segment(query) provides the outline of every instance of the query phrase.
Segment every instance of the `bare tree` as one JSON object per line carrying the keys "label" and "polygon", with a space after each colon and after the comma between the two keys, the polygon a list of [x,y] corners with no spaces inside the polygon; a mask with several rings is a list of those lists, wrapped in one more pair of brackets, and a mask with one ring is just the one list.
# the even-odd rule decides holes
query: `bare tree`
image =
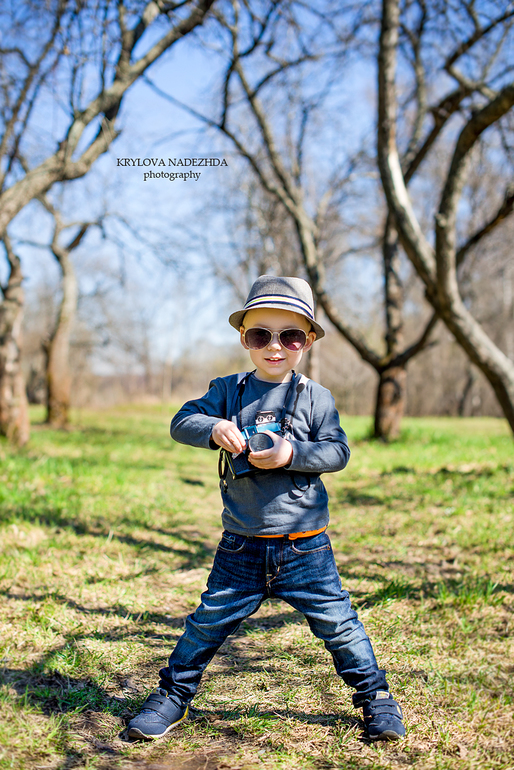
{"label": "bare tree", "polygon": [[[78,296],[78,283],[71,255],[73,251],[79,247],[91,226],[100,225],[100,221],[91,222],[65,223],[60,212],[52,203],[47,196],[39,196],[40,201],[53,218],[54,224],[50,248],[60,268],[61,274],[61,300],[55,325],[48,339],[44,341],[46,362],[47,406],[46,423],[55,428],[66,428],[68,424],[71,399],[70,339],[77,314]],[[62,245],[62,232],[70,228],[78,230],[66,245]]]}
{"label": "bare tree", "polygon": [[[216,16],[222,27],[225,44],[222,54],[227,58],[219,119],[216,120],[187,107],[190,112],[228,138],[253,170],[263,189],[286,213],[293,225],[304,268],[320,305],[337,330],[378,374],[375,416],[375,435],[386,440],[398,434],[404,408],[406,368],[408,362],[428,345],[437,317],[432,314],[411,344],[406,347],[403,335],[402,297],[397,238],[393,220],[388,217],[382,241],[383,249],[386,330],[384,352],[378,352],[358,329],[351,325],[328,289],[327,269],[345,254],[342,245],[335,247],[329,236],[331,223],[349,195],[350,182],[362,157],[350,158],[345,165],[335,169],[323,190],[316,196],[310,195],[311,181],[305,162],[310,125],[323,111],[326,97],[340,74],[340,67],[353,50],[359,26],[373,22],[368,3],[357,9],[349,3],[342,28],[336,26],[336,20],[327,12],[317,14],[319,45],[301,29],[297,45],[283,46],[283,25],[289,24],[289,32],[297,29],[293,7],[290,19],[271,2],[260,16],[249,10],[247,18],[243,7],[233,1],[217,11]],[[302,68],[322,63],[330,74],[314,95],[302,89]],[[412,176],[420,159],[409,157]],[[277,107],[277,93],[281,93],[281,102]],[[243,108],[248,119],[240,119]]]}
{"label": "bare tree", "polygon": [[5,287],[0,284],[2,299],[0,306],[0,434],[6,435],[9,440],[20,446],[24,445],[29,437],[29,427],[28,406],[21,366],[22,328],[24,295],[22,283],[23,279],[20,259],[13,250],[9,236],[5,232],[2,241],[10,269],[10,273]]}
{"label": "bare tree", "polygon": [[[10,30],[9,41],[0,51],[0,116],[1,120],[0,151],[2,170],[0,177],[0,238],[5,235],[8,224],[31,201],[44,194],[56,183],[83,177],[119,134],[116,122],[125,94],[153,63],[177,42],[203,22],[215,0],[184,0],[176,3],[163,0],[141,0],[128,4],[121,0],[105,0],[76,4],[68,0],[56,0],[50,3],[38,1],[16,4],[1,12]],[[51,87],[44,89],[54,76],[66,84],[68,102],[64,111],[65,126],[56,150],[51,150],[43,160],[37,157],[30,165],[30,133],[42,98],[49,96],[58,104]],[[4,414],[12,414],[11,406],[4,404],[0,408]],[[0,385],[0,394],[7,398],[11,390]],[[11,434],[11,429],[4,426],[3,431]],[[5,312],[6,322],[12,316]]]}
{"label": "bare tree", "polygon": [[509,424],[514,432],[514,363],[497,347],[465,306],[460,292],[457,271],[459,264],[471,246],[477,243],[512,211],[514,204],[512,189],[507,185],[502,201],[486,222],[459,245],[457,237],[458,209],[473,151],[484,132],[502,121],[514,104],[514,83],[505,80],[511,70],[508,65],[495,77],[500,86],[493,88],[488,82],[487,76],[498,53],[498,46],[482,65],[480,75],[473,81],[457,67],[457,62],[491,30],[502,24],[509,24],[514,11],[504,11],[491,21],[483,22],[472,4],[462,3],[472,20],[474,31],[467,39],[461,41],[446,60],[445,70],[457,83],[457,89],[477,98],[470,103],[466,117],[454,143],[449,167],[443,183],[434,224],[434,246],[426,237],[415,214],[402,169],[397,146],[396,82],[396,63],[400,23],[399,1],[383,0],[379,58],[378,153],[381,178],[389,209],[392,215],[405,251],[425,285],[427,298],[473,362],[481,369],[491,384]]}

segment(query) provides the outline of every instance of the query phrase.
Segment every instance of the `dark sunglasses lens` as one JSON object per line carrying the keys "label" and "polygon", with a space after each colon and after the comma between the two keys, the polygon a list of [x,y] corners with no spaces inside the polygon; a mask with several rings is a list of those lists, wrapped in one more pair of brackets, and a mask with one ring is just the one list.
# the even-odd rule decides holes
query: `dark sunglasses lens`
{"label": "dark sunglasses lens", "polygon": [[303,349],[307,341],[307,337],[304,331],[300,329],[290,329],[280,332],[279,338],[282,345],[287,349],[293,351],[297,351]]}
{"label": "dark sunglasses lens", "polygon": [[271,334],[268,330],[259,328],[253,328],[247,330],[245,333],[245,341],[248,348],[256,350],[261,349],[267,346],[272,338]]}

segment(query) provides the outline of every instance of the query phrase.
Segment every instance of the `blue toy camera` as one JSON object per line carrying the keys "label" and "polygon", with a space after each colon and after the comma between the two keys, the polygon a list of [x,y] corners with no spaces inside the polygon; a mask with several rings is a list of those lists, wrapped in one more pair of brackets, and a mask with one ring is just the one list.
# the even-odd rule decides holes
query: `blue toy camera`
{"label": "blue toy camera", "polygon": [[236,454],[226,453],[226,459],[233,478],[237,478],[257,472],[259,470],[249,462],[248,456],[251,451],[256,452],[273,447],[273,439],[263,431],[269,431],[280,434],[282,433],[281,425],[275,421],[271,422],[265,421],[261,421],[254,425],[245,427],[241,431],[246,441],[246,447],[243,452]]}

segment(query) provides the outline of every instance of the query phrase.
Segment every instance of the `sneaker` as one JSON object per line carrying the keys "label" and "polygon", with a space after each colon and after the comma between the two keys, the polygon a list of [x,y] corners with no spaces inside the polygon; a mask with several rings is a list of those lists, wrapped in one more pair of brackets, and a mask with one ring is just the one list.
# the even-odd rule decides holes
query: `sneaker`
{"label": "sneaker", "polygon": [[128,736],[132,738],[156,739],[165,735],[174,727],[184,720],[188,713],[188,704],[184,705],[176,696],[170,695],[164,688],[156,688],[142,705],[141,712],[128,723],[127,730]]}
{"label": "sneaker", "polygon": [[378,691],[374,699],[366,703],[363,707],[363,715],[368,735],[371,740],[397,740],[405,736],[406,731],[402,721],[403,716],[402,711],[399,705],[388,692],[382,691]]}

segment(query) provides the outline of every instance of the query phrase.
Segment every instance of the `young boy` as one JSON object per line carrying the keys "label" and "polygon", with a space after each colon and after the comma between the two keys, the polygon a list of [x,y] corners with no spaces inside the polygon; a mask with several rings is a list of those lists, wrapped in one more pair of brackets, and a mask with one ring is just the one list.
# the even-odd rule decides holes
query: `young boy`
{"label": "young boy", "polygon": [[304,279],[262,276],[253,285],[244,308],[232,314],[228,322],[240,332],[242,346],[248,350],[255,369],[250,373],[214,379],[204,397],[187,402],[171,421],[171,435],[176,441],[198,447],[221,449],[220,464],[223,533],[199,608],[187,618],[185,630],[160,675],[159,687],[146,699],[141,711],[127,726],[130,738],[159,738],[185,719],[204,670],[222,643],[269,596],[279,597],[304,614],[313,633],[324,642],[343,681],[354,689],[353,705],[362,708],[369,739],[397,739],[405,735],[401,709],[389,693],[384,671],[379,669],[370,642],[341,584],[326,530],[329,520],[328,497],[319,474],[344,469],[351,454],[330,392],[318,384],[294,373],[304,354],[325,332],[314,319],[312,291]]}

